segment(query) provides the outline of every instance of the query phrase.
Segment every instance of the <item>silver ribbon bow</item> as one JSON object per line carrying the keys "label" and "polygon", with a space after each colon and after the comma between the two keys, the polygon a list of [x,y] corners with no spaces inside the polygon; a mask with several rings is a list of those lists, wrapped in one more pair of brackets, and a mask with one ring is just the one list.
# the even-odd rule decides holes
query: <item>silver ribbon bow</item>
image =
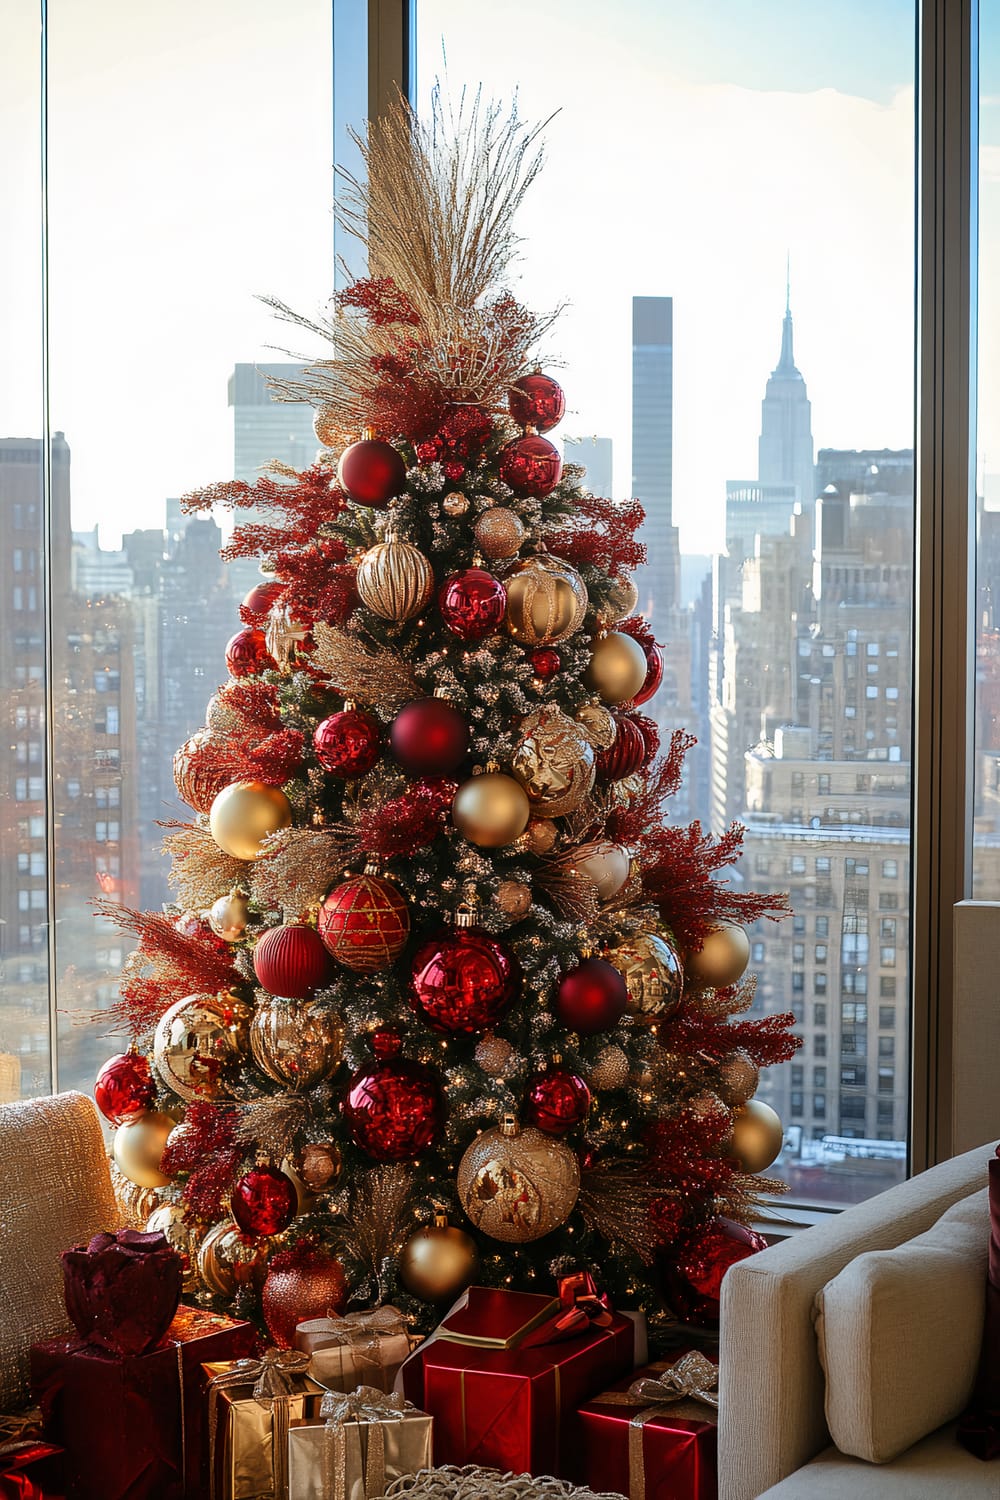
{"label": "silver ribbon bow", "polygon": [[626,1393],[631,1402],[649,1405],[671,1403],[685,1399],[697,1400],[717,1409],[719,1404],[717,1391],[718,1369],[707,1357],[697,1351],[690,1351],[656,1378],[644,1377],[634,1382]]}
{"label": "silver ribbon bow", "polygon": [[272,1414],[272,1457],[275,1500],[283,1500],[288,1490],[288,1459],[289,1401],[296,1393],[296,1377],[304,1376],[309,1367],[309,1356],[294,1349],[282,1350],[270,1347],[260,1359],[244,1358],[236,1361],[231,1368],[214,1376],[209,1383],[209,1403],[208,1414],[210,1465],[210,1496],[215,1500],[216,1440],[218,1420],[218,1398],[220,1391],[242,1385],[253,1384],[253,1399]]}
{"label": "silver ribbon bow", "polygon": [[[391,1375],[395,1372],[385,1368],[382,1341],[393,1337],[406,1336],[407,1326],[400,1312],[389,1304],[370,1311],[353,1312],[340,1317],[330,1317],[304,1326],[310,1329],[310,1353],[314,1354],[325,1348],[337,1345],[345,1345],[349,1347],[354,1358],[356,1371],[365,1382],[373,1385],[377,1382],[384,1390],[391,1381]],[[322,1333],[323,1344],[318,1344],[317,1333]]]}
{"label": "silver ribbon bow", "polygon": [[347,1424],[357,1424],[362,1456],[364,1493],[366,1497],[383,1495],[385,1488],[385,1445],[384,1422],[403,1420],[407,1414],[416,1410],[413,1404],[398,1394],[385,1392],[370,1386],[360,1386],[355,1391],[346,1393],[329,1391],[323,1396],[319,1415],[326,1420],[326,1436],[324,1454],[324,1493],[327,1500],[348,1500],[347,1449]]}

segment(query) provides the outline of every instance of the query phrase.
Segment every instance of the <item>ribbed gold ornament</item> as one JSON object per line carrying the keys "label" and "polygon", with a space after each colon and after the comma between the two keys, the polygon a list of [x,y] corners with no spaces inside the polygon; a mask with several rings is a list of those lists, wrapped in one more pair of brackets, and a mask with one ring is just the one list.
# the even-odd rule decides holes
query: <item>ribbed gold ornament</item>
{"label": "ribbed gold ornament", "polygon": [[338,1013],[316,998],[289,1000],[273,998],[256,1006],[250,1025],[249,1036],[250,1046],[255,1062],[268,1077],[293,1089],[304,1090],[332,1075],[340,1064],[343,1055],[344,1025]]}
{"label": "ribbed gold ornament", "polygon": [[173,1003],[159,1020],[154,1037],[154,1061],[156,1069],[165,1084],[184,1101],[209,1101],[231,1097],[231,1087],[238,1082],[248,1047],[249,1009],[235,994],[193,994]]}
{"label": "ribbed gold ornament", "polygon": [[628,1010],[636,1019],[650,1022],[669,1017],[678,1009],[682,999],[684,974],[680,958],[672,945],[659,935],[641,932],[632,935],[606,954],[607,958],[625,979],[629,994]]}
{"label": "ribbed gold ornament", "polygon": [[595,774],[594,751],[582,727],[554,705],[547,705],[522,719],[511,765],[512,773],[524,788],[535,813],[552,818],[565,815],[575,810],[593,786]]}
{"label": "ribbed gold ornament", "polygon": [[528,646],[551,645],[569,637],[579,629],[585,617],[588,601],[586,585],[573,567],[562,559],[546,553],[541,553],[514,564],[503,579],[507,592],[506,630],[522,644]]}
{"label": "ribbed gold ornament", "polygon": [[594,642],[591,658],[584,679],[587,686],[599,695],[604,703],[614,705],[631,700],[643,685],[648,668],[646,656],[638,642],[630,636],[621,632],[611,632]]}
{"label": "ribbed gold ornament", "polygon": [[469,842],[485,848],[503,847],[516,841],[527,827],[530,815],[530,806],[527,795],[519,783],[511,777],[498,772],[489,772],[471,778],[462,784],[455,796],[451,810],[453,823]]}
{"label": "ribbed gold ornament", "polygon": [[269,1251],[278,1243],[274,1240],[257,1239],[245,1236],[233,1221],[227,1220],[216,1224],[208,1231],[197,1252],[197,1271],[202,1284],[211,1294],[231,1298],[240,1287],[253,1285],[260,1289],[266,1277]]}
{"label": "ribbed gold ornament", "polygon": [[458,1198],[471,1222],[490,1237],[509,1243],[527,1243],[541,1238],[562,1224],[572,1211],[580,1191],[580,1173],[577,1155],[567,1146],[531,1126],[521,1129],[513,1115],[507,1115],[499,1127],[484,1132],[468,1147],[459,1164],[457,1179]]}
{"label": "ribbed gold ornament", "polygon": [[434,573],[430,562],[415,546],[400,540],[390,533],[385,541],[370,548],[359,561],[356,578],[358,594],[364,605],[383,618],[400,623],[419,614],[431,599],[434,589]]}
{"label": "ribbed gold ornament", "polygon": [[475,540],[485,557],[493,561],[509,559],[517,554],[525,536],[525,528],[519,517],[507,507],[495,506],[482,513],[477,520],[474,529]]}
{"label": "ribbed gold ornament", "polygon": [[265,853],[263,841],[272,834],[292,824],[291,804],[280,789],[257,781],[235,783],[224,789],[213,801],[209,818],[210,835],[221,850],[237,859],[255,861]]}

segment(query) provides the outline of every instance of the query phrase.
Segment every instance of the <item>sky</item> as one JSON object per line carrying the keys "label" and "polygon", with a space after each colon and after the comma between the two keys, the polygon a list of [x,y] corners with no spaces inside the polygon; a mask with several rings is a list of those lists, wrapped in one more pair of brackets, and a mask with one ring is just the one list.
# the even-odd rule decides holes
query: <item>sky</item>
{"label": "sky", "polygon": [[[549,366],[565,386],[570,410],[562,431],[614,438],[617,495],[629,493],[630,307],[633,294],[674,296],[674,498],[685,551],[702,552],[721,546],[725,479],[754,477],[763,385],[779,354],[786,257],[790,253],[796,358],[809,386],[816,446],[910,446],[913,426],[913,5],[902,0],[844,0],[823,8],[801,0],[534,0],[418,0],[418,88],[423,99],[446,57],[450,88],[482,82],[486,93],[509,99],[516,86],[526,119],[558,113],[547,130],[548,166],[524,204],[517,291],[536,306],[569,305],[547,341]],[[332,161],[345,144],[331,140],[330,0],[174,0],[170,6],[136,6],[133,0],[49,0],[49,163],[51,420],[72,446],[74,523],[80,530],[101,522],[105,546],[125,527],[162,524],[164,498],[232,473],[232,436],[225,382],[235,361],[273,358],[289,336],[254,298],[270,293],[309,313],[321,309],[330,291]],[[8,0],[0,72],[0,131],[16,148],[0,155],[5,232],[0,238],[0,435],[38,435],[37,0]],[[1000,46],[984,44],[984,241],[1000,236],[1000,70],[986,89]],[[984,337],[983,409],[996,410],[998,340]],[[984,331],[1000,330],[1000,313],[983,287]],[[983,0],[986,25],[996,26],[995,4]],[[987,463],[1000,444],[984,429]]]}

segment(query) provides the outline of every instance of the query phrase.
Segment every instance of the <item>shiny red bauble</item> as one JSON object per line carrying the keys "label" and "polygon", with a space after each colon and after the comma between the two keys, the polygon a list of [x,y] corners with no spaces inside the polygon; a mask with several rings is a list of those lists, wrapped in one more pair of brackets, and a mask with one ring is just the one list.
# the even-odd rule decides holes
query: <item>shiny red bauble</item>
{"label": "shiny red bauble", "polygon": [[634,774],[644,765],[647,757],[646,741],[637,723],[626,714],[614,714],[616,729],[615,739],[609,748],[599,753],[596,759],[597,773],[608,781],[617,781]]}
{"label": "shiny red bauble", "polygon": [[277,1348],[286,1349],[294,1346],[295,1333],[299,1322],[343,1313],[348,1295],[346,1276],[341,1262],[323,1251],[304,1252],[298,1247],[281,1252],[271,1260],[261,1295],[261,1310],[269,1334]]}
{"label": "shiny red bauble", "polygon": [[259,1166],[247,1172],[233,1187],[230,1197],[231,1214],[237,1225],[246,1234],[260,1236],[272,1236],[283,1232],[295,1218],[298,1202],[296,1189],[290,1178],[275,1167]]}
{"label": "shiny red bauble", "polygon": [[645,679],[641,687],[635,696],[633,701],[636,706],[640,706],[649,700],[657,691],[662,681],[664,669],[664,662],[662,653],[658,645],[653,643],[647,647],[643,647],[647,662],[647,671]]}
{"label": "shiny red bauble", "polygon": [[439,611],[448,629],[462,640],[477,641],[495,632],[503,621],[506,608],[506,589],[500,581],[484,569],[473,567],[451,575],[442,584],[438,597]]}
{"label": "shiny red bauble", "polygon": [[402,1057],[400,1036],[387,1027],[373,1033],[372,1045],[376,1060],[360,1068],[351,1079],[343,1106],[344,1118],[354,1142],[377,1162],[395,1162],[413,1160],[434,1143],[444,1124],[445,1108],[437,1077],[429,1068],[415,1060]]}
{"label": "shiny red bauble", "polygon": [[155,1095],[155,1088],[147,1057],[136,1051],[110,1057],[102,1066],[95,1081],[94,1092],[95,1101],[102,1114],[113,1124],[120,1125],[152,1108]]}
{"label": "shiny red bauble", "polygon": [[551,647],[540,647],[530,653],[529,660],[536,676],[543,681],[551,680],[559,671],[562,664],[560,654]]}
{"label": "shiny red bauble", "polygon": [[405,946],[410,930],[410,915],[406,902],[395,886],[378,876],[365,874],[351,877],[332,889],[320,907],[317,926],[320,938],[335,960],[352,971],[362,973],[377,972],[390,966]]}
{"label": "shiny red bauble", "polygon": [[562,388],[552,377],[538,372],[521,377],[508,392],[508,403],[511,417],[522,426],[531,426],[541,433],[548,431],[560,422],[565,412],[565,397]]}
{"label": "shiny red bauble", "polygon": [[499,453],[499,476],[517,496],[544,496],[554,488],[561,477],[562,465],[558,450],[545,438],[532,433],[509,442]]}
{"label": "shiny red bauble", "polygon": [[603,958],[591,957],[585,959],[574,969],[563,975],[556,988],[554,1010],[557,1017],[568,1029],[587,1035],[607,1030],[614,1026],[627,1009],[628,989],[622,974]]}
{"label": "shiny red bauble", "polygon": [[587,1118],[591,1101],[590,1089],[583,1080],[561,1064],[555,1063],[535,1075],[529,1084],[523,1115],[525,1121],[548,1134],[560,1136],[582,1124]]}
{"label": "shiny red bauble", "polygon": [[306,999],[330,980],[332,969],[329,953],[315,929],[309,926],[289,924],[268,929],[260,938],[253,951],[254,970],[261,985],[273,995],[288,999]]}
{"label": "shiny red bauble", "polygon": [[314,731],[314,747],[319,764],[329,773],[344,779],[354,779],[369,772],[378,760],[380,752],[380,732],[378,723],[371,715],[361,710],[345,708],[322,721]]}
{"label": "shiny red bauble", "polygon": [[719,1320],[721,1282],[729,1267],[766,1248],[768,1243],[761,1235],[743,1225],[721,1216],[707,1226],[696,1243],[688,1246],[677,1259],[668,1258],[669,1252],[662,1257],[659,1265],[661,1289],[667,1306],[682,1320],[705,1327],[717,1327]]}
{"label": "shiny red bauble", "polygon": [[245,596],[240,607],[241,618],[250,617],[251,623],[258,623],[267,616],[272,606],[284,590],[285,584],[273,580],[257,583]]}
{"label": "shiny red bauble", "polygon": [[469,741],[469,728],[462,714],[451,703],[441,698],[429,698],[412,702],[403,708],[391,726],[390,747],[397,761],[409,775],[439,777],[456,770],[466,757]]}
{"label": "shiny red bauble", "polygon": [[434,1029],[452,1034],[471,1035],[494,1026],[520,993],[522,970],[515,956],[502,942],[476,927],[457,927],[426,940],[419,946],[412,960],[410,995],[410,1006]]}
{"label": "shiny red bauble", "polygon": [[268,651],[264,632],[256,626],[246,626],[231,637],[226,647],[225,655],[228,671],[232,677],[237,678],[254,675],[266,669],[274,669],[276,664]]}
{"label": "shiny red bauble", "polygon": [[353,444],[344,450],[338,465],[338,481],[342,490],[356,503],[378,509],[384,509],[391,499],[403,492],[406,484],[406,469],[402,456],[391,444],[379,440],[365,439]]}

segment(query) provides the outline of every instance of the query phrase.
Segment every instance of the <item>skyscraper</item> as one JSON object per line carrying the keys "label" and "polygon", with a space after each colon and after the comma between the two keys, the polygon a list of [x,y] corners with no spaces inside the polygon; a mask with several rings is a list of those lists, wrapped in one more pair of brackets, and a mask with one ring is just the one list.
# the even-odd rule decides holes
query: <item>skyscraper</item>
{"label": "skyscraper", "polygon": [[790,307],[790,294],[786,289],[786,308],[783,321],[780,358],[767,383],[762,405],[761,431],[758,446],[758,482],[760,486],[795,485],[795,498],[807,514],[811,510],[814,494],[813,444],[811,429],[811,408],[804,379],[795,365],[793,349],[793,323]]}
{"label": "skyscraper", "polygon": [[260,476],[261,467],[276,459],[295,469],[304,469],[311,464],[318,447],[313,427],[314,408],[306,402],[277,401],[266,377],[295,381],[302,376],[303,366],[295,364],[241,364],[236,365],[229,381],[229,404],[234,414],[234,478],[252,482]]}
{"label": "skyscraper", "polygon": [[665,616],[679,601],[680,586],[679,539],[672,517],[672,420],[673,310],[671,297],[634,297],[632,301],[632,493],[645,507],[646,519],[640,535],[648,550],[648,563],[636,571],[640,607],[656,630]]}

